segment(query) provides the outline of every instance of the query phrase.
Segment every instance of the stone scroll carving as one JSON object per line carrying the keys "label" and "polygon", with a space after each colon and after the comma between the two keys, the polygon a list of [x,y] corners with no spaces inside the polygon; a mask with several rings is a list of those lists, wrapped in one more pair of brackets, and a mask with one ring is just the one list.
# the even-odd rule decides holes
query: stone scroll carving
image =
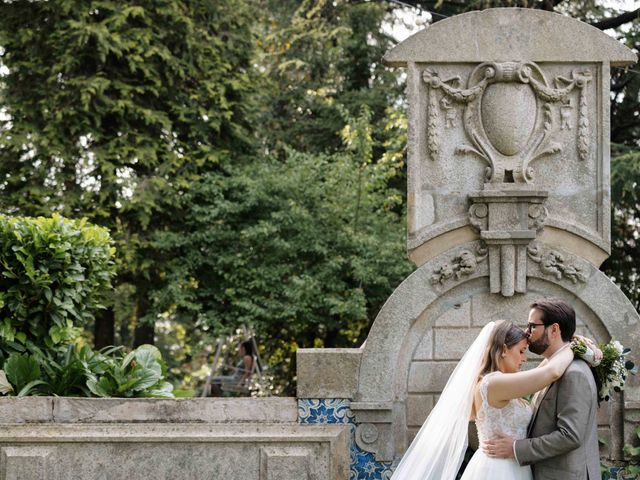
{"label": "stone scroll carving", "polygon": [[[577,129],[577,150],[581,161],[590,156],[590,128],[588,116],[588,105],[585,88],[592,77],[589,70],[572,70],[570,77],[556,76],[551,87],[543,70],[534,62],[486,62],[477,66],[468,77],[467,88],[457,88],[461,78],[442,79],[436,71],[426,69],[422,73],[422,78],[429,88],[427,123],[427,147],[432,160],[437,159],[440,146],[438,128],[438,104],[445,112],[445,126],[450,128],[455,120],[455,104],[464,105],[463,124],[469,143],[457,146],[456,152],[476,155],[487,163],[486,180],[492,183],[531,183],[533,174],[529,165],[532,161],[545,155],[561,152],[564,146],[557,141],[556,134],[559,130],[572,130],[570,119],[572,111],[570,93],[579,90]],[[438,90],[442,92],[442,100],[438,101],[436,94]]]}
{"label": "stone scroll carving", "polygon": [[584,283],[588,280],[585,272],[587,269],[579,265],[578,261],[567,258],[561,253],[553,249],[545,250],[537,242],[533,242],[528,246],[527,253],[529,258],[534,262],[539,264],[541,273],[548,275],[553,275],[556,279],[560,280],[564,278],[569,280],[575,284],[579,282]]}
{"label": "stone scroll carving", "polygon": [[546,220],[548,216],[548,210],[546,206],[539,204],[531,204],[528,208],[529,225],[529,229],[539,232],[543,229]]}
{"label": "stone scroll carving", "polygon": [[476,271],[478,264],[486,259],[488,255],[488,251],[485,244],[481,244],[476,249],[475,253],[469,250],[465,249],[450,260],[437,267],[433,272],[430,280],[431,284],[444,284],[447,280],[452,279],[458,280],[463,276],[470,275]]}

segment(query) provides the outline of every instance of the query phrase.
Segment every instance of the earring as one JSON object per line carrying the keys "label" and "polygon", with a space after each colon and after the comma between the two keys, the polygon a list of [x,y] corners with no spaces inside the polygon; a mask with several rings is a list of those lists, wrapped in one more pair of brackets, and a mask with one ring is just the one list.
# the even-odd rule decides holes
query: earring
{"label": "earring", "polygon": [[506,354],[504,353],[502,353],[501,358],[505,358]]}

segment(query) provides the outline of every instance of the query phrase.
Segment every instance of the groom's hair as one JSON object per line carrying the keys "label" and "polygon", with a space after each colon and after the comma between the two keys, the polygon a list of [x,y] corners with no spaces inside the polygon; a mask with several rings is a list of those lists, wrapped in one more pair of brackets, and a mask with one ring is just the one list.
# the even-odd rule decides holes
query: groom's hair
{"label": "groom's hair", "polygon": [[561,337],[564,342],[570,341],[574,334],[576,329],[576,325],[575,312],[572,306],[564,300],[557,298],[547,298],[536,301],[530,305],[530,308],[534,308],[542,312],[542,322],[547,326],[557,323],[560,327]]}

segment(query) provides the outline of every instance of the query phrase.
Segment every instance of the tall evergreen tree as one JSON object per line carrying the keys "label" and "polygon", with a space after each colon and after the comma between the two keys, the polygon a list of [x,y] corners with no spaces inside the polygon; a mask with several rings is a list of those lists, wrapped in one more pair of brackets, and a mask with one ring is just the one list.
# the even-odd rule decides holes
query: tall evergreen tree
{"label": "tall evergreen tree", "polygon": [[[153,342],[153,318],[148,318],[149,297],[162,270],[162,260],[147,248],[149,235],[163,225],[181,220],[172,202],[159,202],[158,198],[176,198],[204,173],[218,170],[252,148],[247,131],[248,94],[252,91],[251,62],[253,47],[250,10],[244,0],[212,2],[206,0],[123,2],[104,0],[58,0],[46,2],[0,2],[0,33],[1,59],[8,73],[1,78],[0,99],[4,114],[0,122],[0,210],[25,215],[45,215],[55,211],[71,217],[87,216],[112,230],[120,254],[118,285],[131,284],[137,321],[137,343]],[[109,315],[99,332],[113,333],[113,315]],[[96,338],[98,345],[112,342],[113,338]]]}

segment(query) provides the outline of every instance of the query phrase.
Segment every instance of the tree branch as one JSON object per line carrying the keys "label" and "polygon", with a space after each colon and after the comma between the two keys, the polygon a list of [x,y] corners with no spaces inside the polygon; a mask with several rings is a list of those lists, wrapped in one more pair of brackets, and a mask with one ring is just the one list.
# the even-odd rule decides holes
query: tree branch
{"label": "tree branch", "polygon": [[616,28],[624,24],[635,20],[640,17],[640,8],[629,12],[625,12],[615,17],[610,18],[597,22],[590,24],[599,29],[604,30],[612,28]]}

